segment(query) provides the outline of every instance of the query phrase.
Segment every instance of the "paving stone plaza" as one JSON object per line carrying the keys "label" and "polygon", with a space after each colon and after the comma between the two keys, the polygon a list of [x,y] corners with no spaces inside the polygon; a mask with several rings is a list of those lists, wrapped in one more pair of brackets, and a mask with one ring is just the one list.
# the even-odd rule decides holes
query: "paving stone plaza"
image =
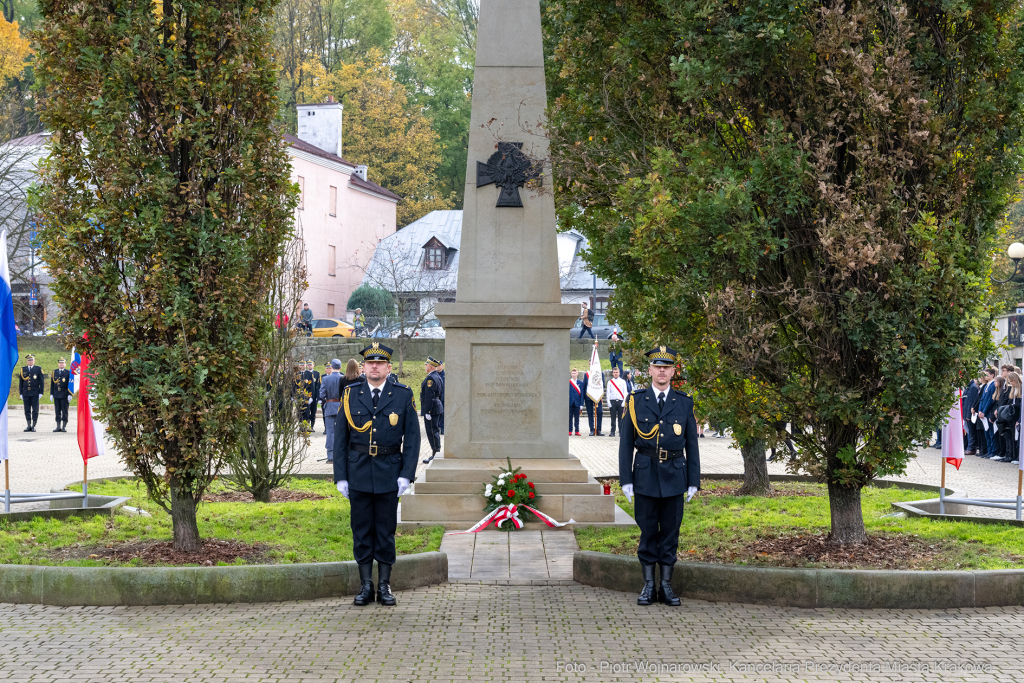
{"label": "paving stone plaza", "polygon": [[[148,682],[193,681],[575,681],[579,680],[892,681],[1011,681],[1024,675],[1020,635],[1024,626],[1024,608],[932,610],[813,610],[684,600],[682,608],[637,607],[634,595],[574,584],[571,564],[575,541],[569,531],[526,531],[516,536],[490,531],[475,535],[446,537],[442,549],[449,553],[449,583],[398,593],[398,607],[352,607],[351,597],[291,603],[112,608],[0,605],[0,681]],[[52,434],[46,429],[22,436],[24,421],[19,411],[11,411],[12,488],[42,490],[81,478],[81,462],[74,439],[74,415],[67,434]],[[1015,482],[1015,468],[969,457],[960,471],[948,470],[949,486],[975,494],[989,490],[1009,493]],[[614,473],[617,439],[582,437],[570,439],[570,448],[597,477]],[[700,441],[705,472],[740,473],[742,460],[726,439],[705,438]],[[936,484],[940,460],[935,450],[924,448],[908,468],[907,480]],[[112,449],[90,462],[90,478],[124,474]],[[316,446],[303,470],[307,472],[328,472]]]}

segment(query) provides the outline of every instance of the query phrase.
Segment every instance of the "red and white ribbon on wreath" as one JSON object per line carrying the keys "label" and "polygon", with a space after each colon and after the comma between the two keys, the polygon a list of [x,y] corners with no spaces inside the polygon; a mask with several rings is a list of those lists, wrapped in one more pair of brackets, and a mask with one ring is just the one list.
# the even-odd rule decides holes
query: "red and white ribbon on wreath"
{"label": "red and white ribbon on wreath", "polygon": [[479,532],[493,522],[496,528],[500,530],[502,524],[510,520],[516,529],[521,529],[525,523],[520,519],[518,512],[520,507],[530,511],[543,521],[549,527],[561,527],[575,522],[571,519],[565,523],[559,523],[549,516],[529,506],[524,505],[508,504],[494,510],[469,529],[464,531],[450,532],[445,535],[454,535]]}

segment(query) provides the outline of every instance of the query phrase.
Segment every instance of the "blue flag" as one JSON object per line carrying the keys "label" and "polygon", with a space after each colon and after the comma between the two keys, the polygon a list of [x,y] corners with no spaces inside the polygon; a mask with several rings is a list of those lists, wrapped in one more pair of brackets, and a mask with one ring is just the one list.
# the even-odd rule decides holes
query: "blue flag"
{"label": "blue flag", "polygon": [[17,365],[19,356],[7,251],[7,234],[5,230],[0,235],[0,399],[2,406],[0,413],[0,462],[8,459],[8,402],[14,370]]}

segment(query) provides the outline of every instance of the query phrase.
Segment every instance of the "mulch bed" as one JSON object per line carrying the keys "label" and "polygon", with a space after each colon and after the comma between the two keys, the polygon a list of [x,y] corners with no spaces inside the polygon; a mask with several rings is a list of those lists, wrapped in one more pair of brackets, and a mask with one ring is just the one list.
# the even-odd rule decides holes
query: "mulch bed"
{"label": "mulch bed", "polygon": [[[822,497],[826,493],[822,490],[811,489],[805,485],[795,484],[791,484],[784,482],[772,482],[773,493],[770,497],[782,496],[791,497]],[[702,488],[698,496],[716,497],[739,496],[741,486],[715,486],[712,488]]]}
{"label": "mulch bed", "polygon": [[756,539],[731,552],[711,549],[696,553],[680,552],[680,558],[686,561],[735,562],[745,560],[752,564],[791,567],[802,567],[810,563],[835,568],[907,569],[927,569],[932,562],[939,559],[945,544],[926,541],[915,536],[898,535],[894,536],[870,535],[866,544],[848,545],[831,545],[828,533],[808,533],[799,535]]}
{"label": "mulch bed", "polygon": [[[294,502],[313,500],[325,500],[329,497],[312,492],[278,488],[271,491],[271,503]],[[203,495],[203,502],[235,502],[248,503],[255,502],[252,494],[246,491],[230,491],[221,493]]]}
{"label": "mulch bed", "polygon": [[124,563],[138,558],[146,565],[191,565],[212,566],[220,562],[233,563],[239,558],[248,563],[257,563],[264,559],[267,547],[259,544],[247,544],[232,540],[203,539],[201,551],[193,553],[174,551],[172,541],[146,541],[116,544],[105,547],[72,546],[54,551],[49,555],[55,560],[81,559],[106,559]]}

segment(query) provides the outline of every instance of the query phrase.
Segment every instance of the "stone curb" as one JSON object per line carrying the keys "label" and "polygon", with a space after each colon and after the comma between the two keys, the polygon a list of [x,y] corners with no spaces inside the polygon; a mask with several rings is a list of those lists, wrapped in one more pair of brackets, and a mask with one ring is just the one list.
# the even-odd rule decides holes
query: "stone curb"
{"label": "stone curb", "polygon": [[[729,602],[807,608],[902,609],[943,609],[967,607],[1024,606],[1024,570],[936,571],[802,569],[718,565],[714,564],[676,562],[672,584],[676,593],[683,597],[714,602]],[[637,557],[582,551],[574,554],[574,580],[581,584],[626,592],[639,592],[642,579]]]}
{"label": "stone curb", "polygon": [[[204,567],[61,567],[18,565],[0,565],[0,603],[39,604],[62,606],[133,606],[226,603],[256,603],[322,599],[356,594],[360,586],[357,566],[354,561],[331,563]],[[448,582],[448,558],[444,552],[427,552],[398,557],[392,573],[392,588],[397,591]]]}

